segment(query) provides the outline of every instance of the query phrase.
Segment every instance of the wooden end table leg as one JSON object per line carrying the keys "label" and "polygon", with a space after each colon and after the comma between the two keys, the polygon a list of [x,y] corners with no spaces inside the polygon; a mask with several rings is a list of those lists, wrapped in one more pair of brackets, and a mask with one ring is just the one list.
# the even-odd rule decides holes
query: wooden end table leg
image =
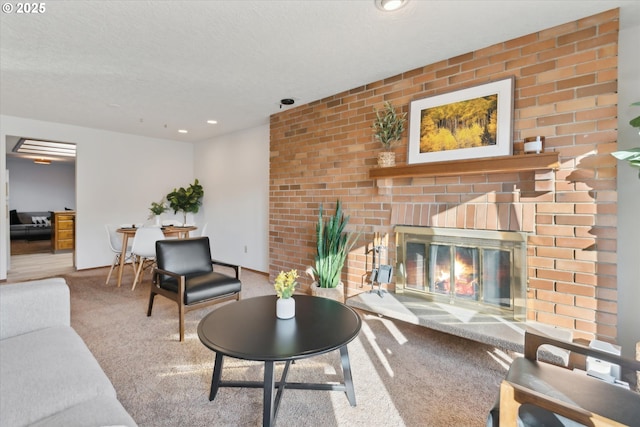
{"label": "wooden end table leg", "polygon": [[223,365],[223,354],[216,352],[214,367],[212,378],[210,394],[209,399],[211,402],[215,397],[219,389],[220,384],[221,380],[221,376]]}
{"label": "wooden end table leg", "polygon": [[348,351],[346,344],[340,348],[340,353],[343,372],[344,380],[346,391],[347,397],[351,406],[354,407],[356,406],[356,399],[353,384]]}

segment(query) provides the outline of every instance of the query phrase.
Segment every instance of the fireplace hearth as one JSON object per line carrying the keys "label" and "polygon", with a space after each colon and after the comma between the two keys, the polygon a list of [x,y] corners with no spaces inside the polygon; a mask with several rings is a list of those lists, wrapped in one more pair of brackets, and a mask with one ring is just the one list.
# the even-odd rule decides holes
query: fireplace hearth
{"label": "fireplace hearth", "polygon": [[520,232],[428,227],[399,225],[395,227],[397,247],[397,265],[396,292],[410,294],[433,301],[472,308],[480,313],[499,315],[512,320],[524,321],[526,316],[526,234]]}

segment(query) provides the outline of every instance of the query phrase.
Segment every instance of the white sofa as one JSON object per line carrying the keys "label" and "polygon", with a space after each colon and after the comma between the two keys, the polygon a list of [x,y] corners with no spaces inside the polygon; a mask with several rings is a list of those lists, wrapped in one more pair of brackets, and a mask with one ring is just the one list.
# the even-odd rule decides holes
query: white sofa
{"label": "white sofa", "polygon": [[136,426],[135,422],[117,399],[116,391],[97,361],[78,334],[70,327],[70,298],[69,289],[64,279],[56,278],[21,283],[0,285],[0,426],[63,426],[67,427],[116,426]]}

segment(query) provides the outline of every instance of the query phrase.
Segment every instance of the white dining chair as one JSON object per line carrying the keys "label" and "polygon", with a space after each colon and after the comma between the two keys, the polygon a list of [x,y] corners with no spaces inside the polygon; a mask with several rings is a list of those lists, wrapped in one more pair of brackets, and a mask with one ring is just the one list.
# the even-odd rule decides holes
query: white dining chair
{"label": "white dining chair", "polygon": [[[105,283],[107,285],[109,282],[113,272],[116,267],[120,268],[120,260],[123,253],[122,248],[122,236],[116,231],[118,227],[112,224],[106,224],[105,227],[110,248],[115,255]],[[131,255],[131,243],[128,243],[126,252],[124,252],[125,256],[125,264],[129,263],[133,268],[135,273],[135,264],[132,263],[133,259]]]}
{"label": "white dining chair", "polygon": [[155,258],[156,254],[155,249],[155,245],[156,241],[166,239],[160,227],[141,227],[136,232],[133,241],[131,252],[137,267],[136,270],[132,290],[134,290],[139,280],[141,281],[144,274],[144,270],[153,266],[155,262]]}
{"label": "white dining chair", "polygon": [[207,237],[206,233],[207,231],[207,227],[208,223],[204,223],[204,224],[200,230],[200,232],[199,236],[202,237]]}

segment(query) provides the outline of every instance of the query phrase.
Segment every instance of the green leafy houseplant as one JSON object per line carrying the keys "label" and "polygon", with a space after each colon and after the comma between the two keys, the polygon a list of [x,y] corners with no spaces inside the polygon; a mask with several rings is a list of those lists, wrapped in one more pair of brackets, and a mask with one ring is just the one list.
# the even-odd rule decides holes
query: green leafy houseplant
{"label": "green leafy houseplant", "polygon": [[372,128],[375,139],[379,141],[385,150],[388,150],[396,144],[400,140],[405,127],[406,119],[406,113],[398,114],[393,106],[390,102],[386,101],[383,109],[379,110],[374,109],[376,114],[376,118],[373,123]]}
{"label": "green leafy houseplant", "polygon": [[[630,166],[640,169],[640,147],[635,147],[630,149],[617,151],[612,153],[613,156],[619,159],[628,161]],[[637,116],[628,123],[636,129],[640,129],[640,116]],[[636,102],[630,105],[634,106],[640,106],[640,102]],[[639,172],[639,179],[640,177],[640,170]]]}
{"label": "green leafy houseplant", "polygon": [[325,221],[323,208],[320,204],[318,219],[316,226],[316,239],[317,253],[315,259],[315,266],[313,269],[313,274],[320,288],[336,288],[340,282],[341,273],[349,253],[355,243],[355,236],[351,233],[345,231],[345,228],[348,223],[350,217],[344,215],[339,198],[336,203],[336,207],[335,214],[331,216]]}
{"label": "green leafy houseplant", "polygon": [[150,218],[154,216],[156,216],[160,215],[168,210],[168,208],[165,203],[164,199],[159,202],[153,202],[151,203],[151,207],[149,209],[151,212]]}
{"label": "green leafy houseplant", "polygon": [[184,223],[186,223],[186,217],[187,213],[197,213],[201,205],[204,192],[203,188],[199,183],[197,178],[194,183],[190,184],[188,188],[180,187],[165,195],[171,209],[176,213],[179,211],[183,212],[184,216]]}

